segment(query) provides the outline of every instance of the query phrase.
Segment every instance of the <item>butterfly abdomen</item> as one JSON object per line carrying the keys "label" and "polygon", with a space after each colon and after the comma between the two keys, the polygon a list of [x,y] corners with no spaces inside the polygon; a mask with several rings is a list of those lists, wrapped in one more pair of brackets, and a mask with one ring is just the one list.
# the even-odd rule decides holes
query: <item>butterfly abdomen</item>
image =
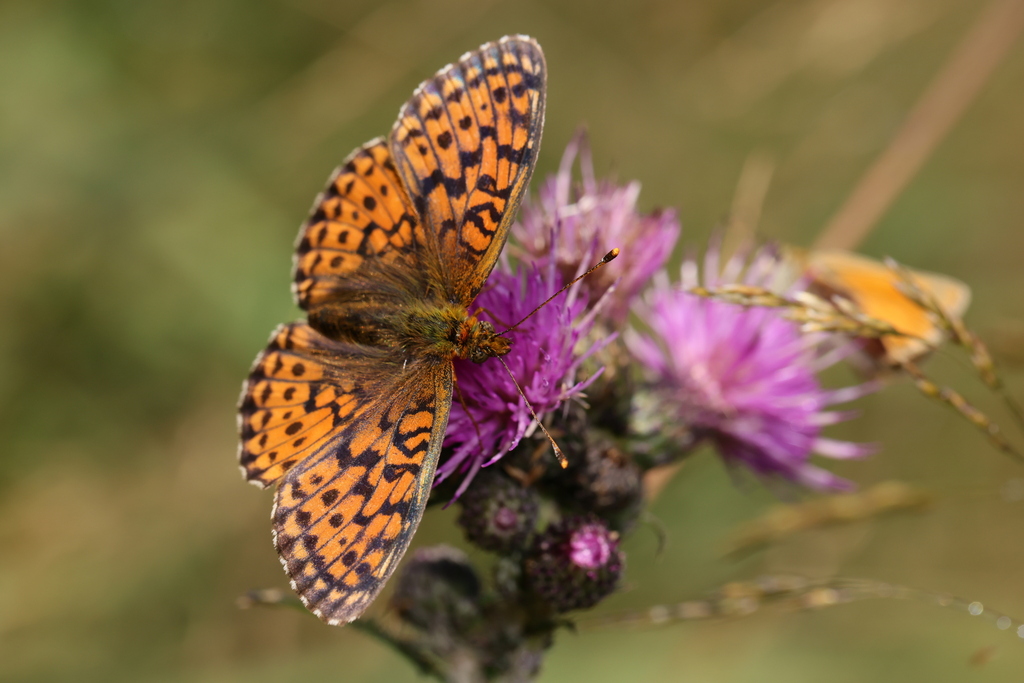
{"label": "butterfly abdomen", "polygon": [[417,303],[401,312],[397,324],[400,344],[404,350],[414,356],[430,356],[449,359],[457,356],[463,329],[468,318],[465,308],[455,304],[444,303],[434,304]]}
{"label": "butterfly abdomen", "polygon": [[399,342],[400,333],[396,325],[394,303],[365,298],[363,300],[347,301],[334,301],[317,306],[309,311],[308,322],[312,327],[325,336],[336,341],[348,342],[369,346],[386,348],[396,346]]}

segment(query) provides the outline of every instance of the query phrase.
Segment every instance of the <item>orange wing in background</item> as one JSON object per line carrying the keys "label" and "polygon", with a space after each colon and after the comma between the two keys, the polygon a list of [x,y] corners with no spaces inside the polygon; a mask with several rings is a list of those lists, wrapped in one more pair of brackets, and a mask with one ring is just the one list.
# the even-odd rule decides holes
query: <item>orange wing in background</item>
{"label": "orange wing in background", "polygon": [[[849,298],[868,316],[887,322],[910,337],[887,336],[880,340],[889,359],[898,362],[910,361],[928,352],[931,347],[941,342],[943,334],[927,312],[897,289],[897,276],[884,263],[849,252],[838,250],[811,251],[807,256],[806,268],[815,283]],[[918,287],[934,296],[945,311],[957,318],[961,317],[970,303],[970,288],[962,282],[947,276],[910,269],[910,273]]]}

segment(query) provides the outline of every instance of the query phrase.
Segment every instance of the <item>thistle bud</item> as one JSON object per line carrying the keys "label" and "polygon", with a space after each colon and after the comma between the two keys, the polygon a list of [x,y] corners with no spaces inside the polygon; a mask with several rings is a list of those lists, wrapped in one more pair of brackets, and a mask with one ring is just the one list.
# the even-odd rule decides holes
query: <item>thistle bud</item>
{"label": "thistle bud", "polygon": [[464,529],[468,540],[481,548],[498,553],[508,553],[525,547],[533,533],[538,514],[538,497],[534,489],[526,488],[497,471],[486,471],[479,474],[473,484],[459,500],[463,507],[458,522]]}
{"label": "thistle bud", "polygon": [[425,631],[437,633],[456,634],[461,632],[478,617],[481,582],[464,552],[450,546],[440,545],[419,549],[400,575],[390,605],[404,621]]}
{"label": "thistle bud", "polygon": [[526,582],[535,594],[546,602],[557,612],[565,612],[592,607],[614,590],[620,578],[624,565],[624,556],[619,547],[619,538],[617,533],[608,529],[604,522],[594,516],[569,518],[549,527],[535,542],[525,563]]}

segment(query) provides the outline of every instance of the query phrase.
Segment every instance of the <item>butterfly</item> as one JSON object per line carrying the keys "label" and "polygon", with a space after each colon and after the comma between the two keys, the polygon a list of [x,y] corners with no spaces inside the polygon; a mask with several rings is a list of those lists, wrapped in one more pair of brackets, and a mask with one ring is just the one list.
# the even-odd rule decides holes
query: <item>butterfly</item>
{"label": "butterfly", "polygon": [[377,595],[404,554],[425,510],[453,401],[453,358],[482,361],[509,353],[510,340],[468,312],[497,260],[536,161],[544,119],[546,68],[541,48],[531,37],[509,36],[469,52],[420,85],[403,107],[388,137],[375,139],[355,150],[330,178],[300,231],[295,254],[293,292],[307,320],[279,326],[256,361],[243,388],[239,406],[240,462],[246,480],[263,488],[277,484],[272,519],[276,549],[294,588],[308,609],[332,626],[358,618]]}
{"label": "butterfly", "polygon": [[[856,254],[840,250],[816,250],[804,255],[804,265],[813,287],[827,294],[838,294],[852,301],[864,314],[888,323],[907,336],[885,336],[865,349],[875,362],[883,366],[897,366],[914,360],[926,354],[943,340],[944,333],[926,310],[898,289],[899,276],[884,263]],[[965,283],[944,275],[908,269],[908,273],[917,287],[935,299],[944,311],[955,318],[961,317],[970,303],[971,291]]]}

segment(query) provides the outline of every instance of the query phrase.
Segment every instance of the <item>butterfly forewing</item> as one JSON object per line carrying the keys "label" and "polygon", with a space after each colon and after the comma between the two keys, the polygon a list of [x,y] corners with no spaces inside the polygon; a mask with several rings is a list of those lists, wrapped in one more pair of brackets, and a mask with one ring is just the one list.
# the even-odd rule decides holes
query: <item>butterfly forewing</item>
{"label": "butterfly forewing", "polygon": [[398,171],[423,222],[427,238],[441,263],[447,293],[453,300],[469,305],[485,281],[505,243],[514,213],[531,174],[539,147],[544,114],[545,63],[539,46],[530,38],[512,37],[488,44],[468,54],[423,84],[402,109],[389,141]]}
{"label": "butterfly forewing", "polygon": [[[853,253],[840,250],[819,250],[811,253],[808,258],[807,268],[815,286],[825,289],[827,293],[836,292],[849,299],[866,315],[889,323],[907,336],[885,336],[880,341],[888,360],[897,363],[909,362],[927,353],[943,340],[945,333],[936,323],[933,315],[900,291],[898,278],[891,268],[881,262]],[[970,303],[970,288],[962,282],[944,275],[912,270],[909,274],[918,287],[931,296],[952,316],[961,317]]]}
{"label": "butterfly forewing", "polygon": [[330,446],[292,469],[278,487],[274,517],[276,546],[294,586],[307,607],[329,623],[345,623],[360,615],[381,589],[405,551],[420,520],[429,493],[450,406],[451,364],[423,362],[419,367],[408,369],[390,390],[388,401],[375,401],[349,423]]}

